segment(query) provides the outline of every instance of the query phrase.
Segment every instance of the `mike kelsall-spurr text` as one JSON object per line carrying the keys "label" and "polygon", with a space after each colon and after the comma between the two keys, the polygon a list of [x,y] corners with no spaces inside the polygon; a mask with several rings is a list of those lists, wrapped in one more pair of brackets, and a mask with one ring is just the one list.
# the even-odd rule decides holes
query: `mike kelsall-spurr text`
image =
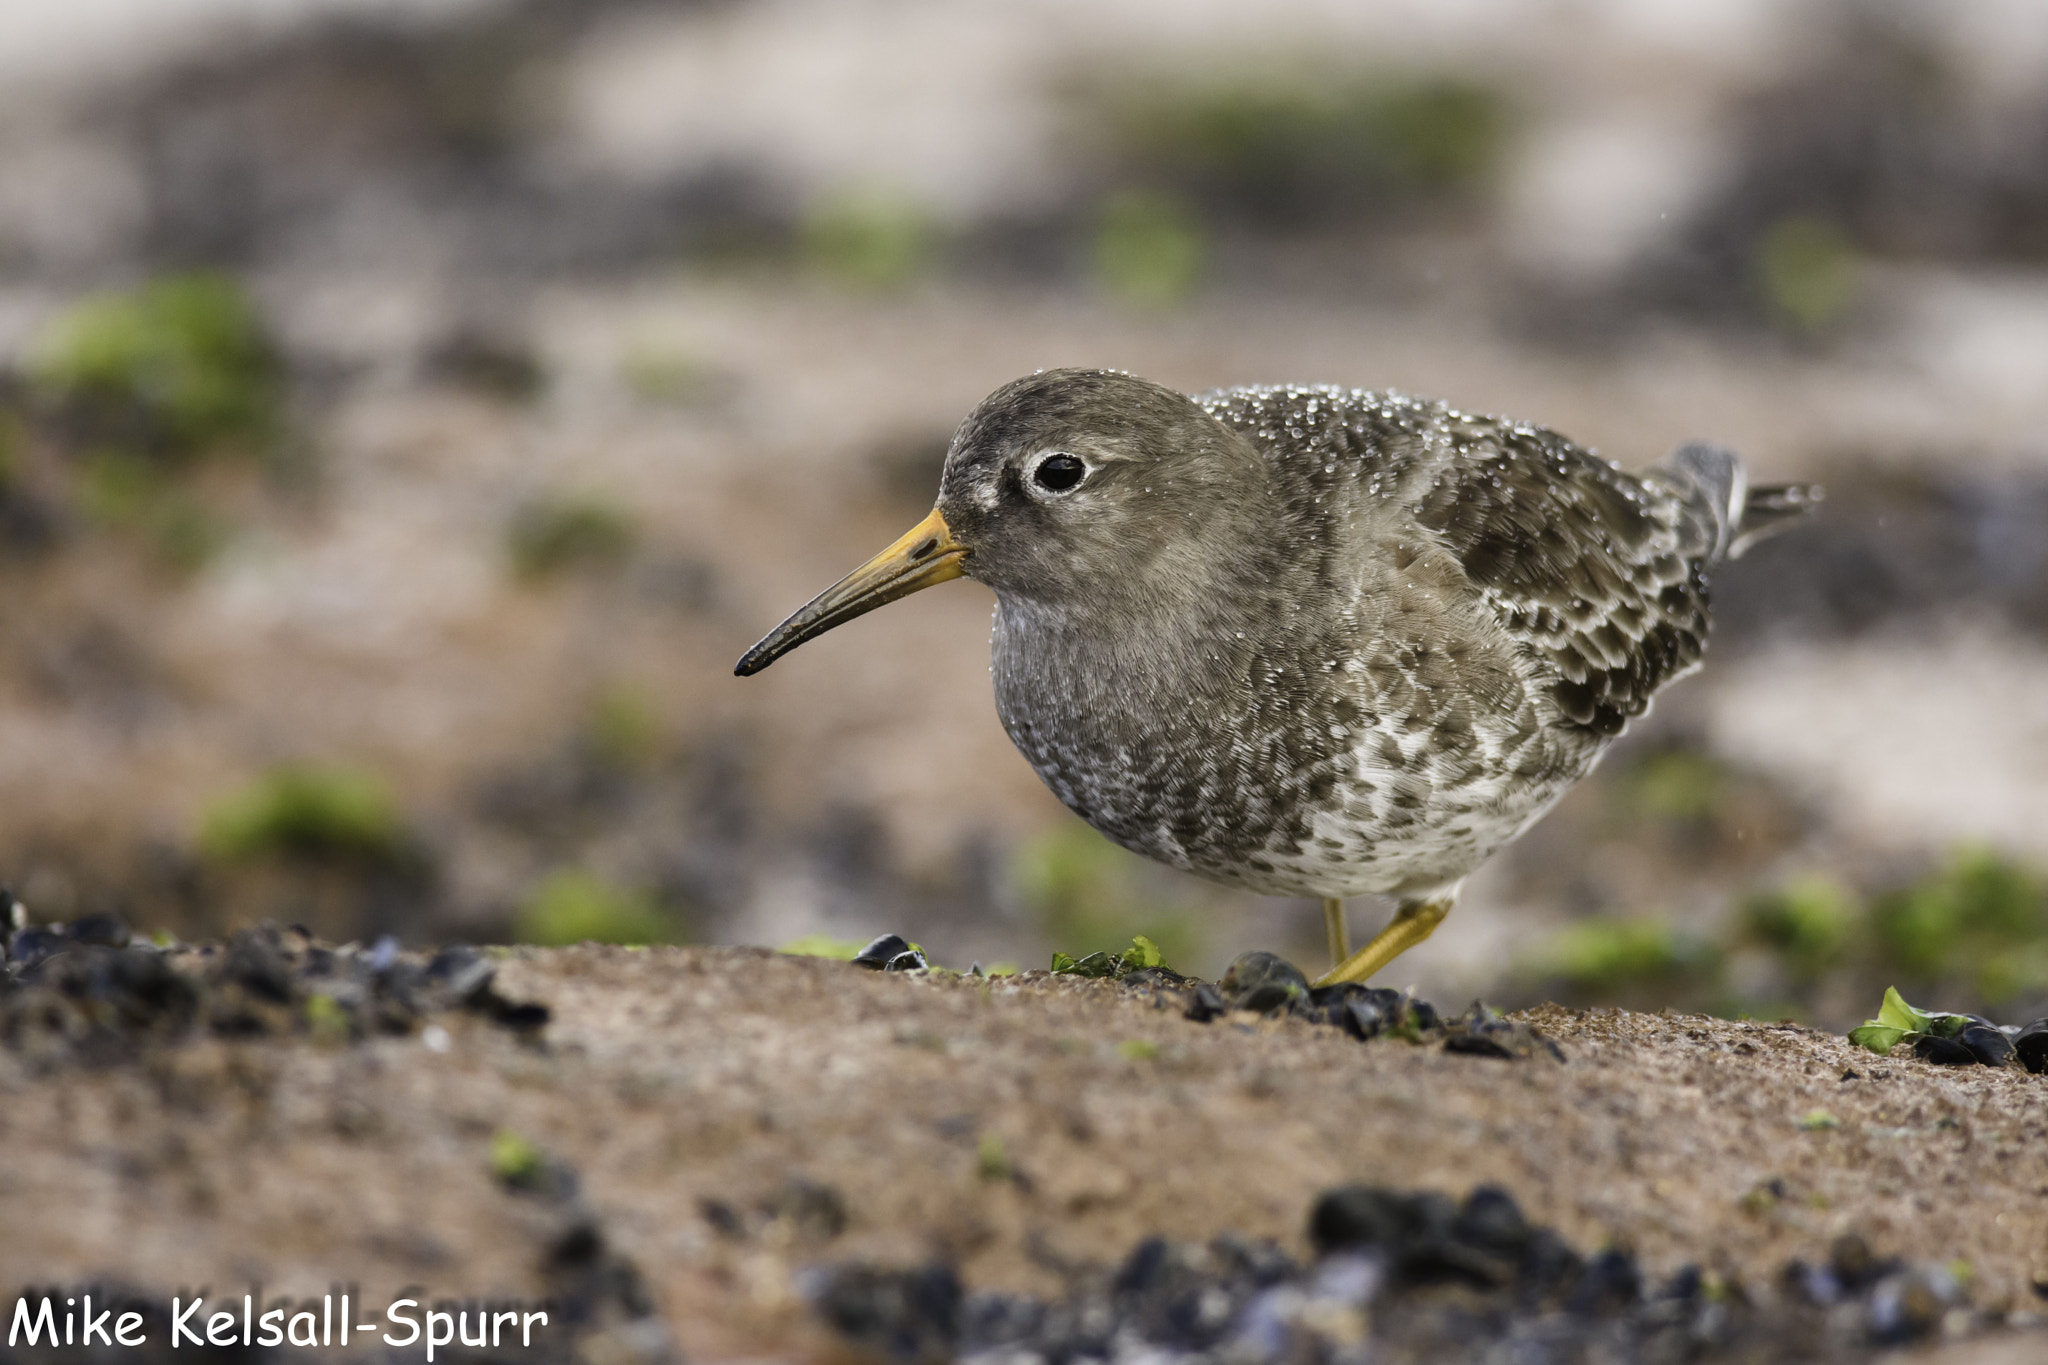
{"label": "mike kelsall-spurr text", "polygon": [[[212,1301],[229,1305],[208,1311],[206,1298],[172,1298],[168,1315],[170,1346],[350,1346],[350,1336],[380,1338],[383,1344],[397,1349],[423,1343],[427,1362],[434,1361],[436,1348],[453,1344],[500,1349],[513,1343],[531,1348],[533,1331],[550,1323],[547,1311],[487,1306],[472,1311],[429,1309],[422,1314],[417,1299],[397,1299],[386,1308],[383,1322],[355,1323],[348,1294],[336,1295],[324,1295],[319,1313],[297,1304],[257,1311],[256,1295],[244,1294],[237,1306],[232,1299]],[[103,1299],[96,1310],[92,1294],[64,1297],[61,1310],[52,1295],[17,1297],[7,1338],[7,1346],[140,1346],[149,1344],[150,1320],[126,1298],[120,1307]]]}

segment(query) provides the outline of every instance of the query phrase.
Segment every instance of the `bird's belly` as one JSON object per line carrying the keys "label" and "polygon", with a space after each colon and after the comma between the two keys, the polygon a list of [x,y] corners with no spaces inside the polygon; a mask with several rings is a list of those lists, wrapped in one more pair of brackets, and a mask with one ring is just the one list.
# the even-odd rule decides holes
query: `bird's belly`
{"label": "bird's belly", "polygon": [[1385,724],[1355,729],[1335,743],[1303,744],[1299,713],[1289,712],[1263,727],[1242,714],[1204,725],[1200,707],[1120,709],[1100,698],[1093,712],[1043,704],[1043,697],[1021,697],[998,685],[998,709],[1011,738],[1051,790],[1093,826],[1125,847],[1188,871],[1264,894],[1305,896],[1398,895],[1453,884],[1537,817],[1596,759],[1598,748],[1522,716],[1483,717],[1455,734]]}

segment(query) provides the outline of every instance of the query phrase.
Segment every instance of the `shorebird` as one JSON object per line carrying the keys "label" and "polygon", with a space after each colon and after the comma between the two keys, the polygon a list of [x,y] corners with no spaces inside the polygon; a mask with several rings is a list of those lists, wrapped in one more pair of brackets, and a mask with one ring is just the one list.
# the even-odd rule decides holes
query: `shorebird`
{"label": "shorebird", "polygon": [[[1396,394],[1325,386],[1236,387],[1190,396],[1122,372],[1058,368],[1013,381],[992,393],[961,424],[946,456],[934,511],[899,540],[785,620],[739,660],[735,673],[750,676],[806,640],[894,599],[963,575],[994,589],[993,677],[999,718],[1019,750],[1060,800],[1116,843],[1181,869],[1265,894],[1321,898],[1334,967],[1317,985],[1364,980],[1436,930],[1470,872],[1544,814],[1666,685],[1698,667],[1709,629],[1708,572],[1811,508],[1816,487],[1751,487],[1732,453],[1693,443],[1633,476],[1549,429]],[[1395,898],[1393,920],[1361,950],[1350,952],[1342,902],[1365,893]]]}

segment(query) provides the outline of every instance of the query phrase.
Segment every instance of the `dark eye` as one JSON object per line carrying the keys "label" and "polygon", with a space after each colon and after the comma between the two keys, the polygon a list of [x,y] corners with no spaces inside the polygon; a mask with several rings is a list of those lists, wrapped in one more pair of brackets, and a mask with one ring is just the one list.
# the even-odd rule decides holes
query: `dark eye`
{"label": "dark eye", "polygon": [[1053,492],[1065,492],[1077,486],[1085,476],[1087,469],[1083,461],[1070,454],[1058,453],[1049,456],[1039,462],[1032,473],[1032,478],[1041,488]]}

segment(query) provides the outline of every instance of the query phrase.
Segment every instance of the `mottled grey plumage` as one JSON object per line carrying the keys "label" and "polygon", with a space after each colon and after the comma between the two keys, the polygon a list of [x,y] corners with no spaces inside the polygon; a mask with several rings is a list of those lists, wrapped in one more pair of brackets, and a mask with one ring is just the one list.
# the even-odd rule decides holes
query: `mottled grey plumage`
{"label": "mottled grey plumage", "polygon": [[[1265,893],[1338,897],[1375,892],[1416,899],[1452,886],[1546,809],[1665,684],[1697,666],[1708,629],[1706,572],[1744,529],[1741,467],[1726,453],[1695,446],[1637,478],[1550,431],[1395,395],[1323,387],[1238,388],[1187,398],[1125,374],[1052,370],[996,392],[962,425],[947,460],[938,507],[970,552],[963,569],[997,589],[993,666],[998,710],[1012,739],[1059,798],[1118,843],[1173,865]],[[1055,499],[1033,495],[1024,473],[1036,454],[1070,451],[1091,465],[1087,482]]]}
{"label": "mottled grey plumage", "polygon": [[1689,445],[1642,475],[1630,475],[1547,429],[1390,394],[1322,387],[1232,388],[1191,398],[1121,372],[1056,369],[1018,380],[993,393],[963,423],[949,448],[934,517],[757,644],[737,669],[750,674],[807,638],[890,598],[963,572],[996,590],[993,667],[998,714],[1018,748],[1063,802],[1119,844],[1178,867],[1265,893],[1325,897],[1336,951],[1345,954],[1337,897],[1384,892],[1404,901],[1395,926],[1345,965],[1356,978],[1429,933],[1465,875],[1544,812],[1666,684],[1697,667],[1708,632],[1707,572],[1722,558],[1805,511],[1817,492],[1797,487],[1750,491],[1733,455]]}

